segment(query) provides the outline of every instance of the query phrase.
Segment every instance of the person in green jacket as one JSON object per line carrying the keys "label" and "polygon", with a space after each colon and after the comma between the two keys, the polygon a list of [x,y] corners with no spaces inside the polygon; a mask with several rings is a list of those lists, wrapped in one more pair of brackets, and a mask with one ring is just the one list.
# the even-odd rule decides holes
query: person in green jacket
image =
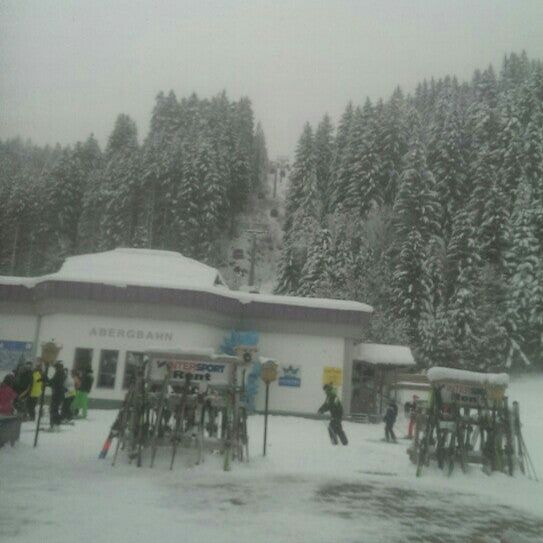
{"label": "person in green jacket", "polygon": [[334,388],[331,384],[326,384],[323,388],[326,395],[326,399],[322,406],[319,408],[318,413],[322,414],[326,412],[330,412],[331,418],[328,428],[329,433],[332,444],[337,445],[339,439],[343,445],[347,445],[348,441],[347,437],[342,427],[342,423],[343,409],[342,404]]}
{"label": "person in green jacket", "polygon": [[93,385],[94,379],[92,368],[86,367],[82,373],[79,382],[79,386],[76,390],[75,398],[72,403],[72,412],[77,416],[80,408],[82,412],[81,418],[87,418],[88,404],[88,395]]}

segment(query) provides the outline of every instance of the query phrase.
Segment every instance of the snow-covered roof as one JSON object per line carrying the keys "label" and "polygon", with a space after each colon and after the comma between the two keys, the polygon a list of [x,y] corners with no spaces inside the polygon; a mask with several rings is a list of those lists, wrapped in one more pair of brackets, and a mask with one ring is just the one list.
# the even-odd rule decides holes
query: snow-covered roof
{"label": "snow-covered roof", "polygon": [[216,269],[184,256],[177,252],[146,249],[118,248],[113,250],[105,252],[68,257],[58,272],[39,279],[44,280],[51,279],[65,281],[96,282],[116,285],[161,286],[166,288],[187,287],[208,287],[225,283]]}
{"label": "snow-covered roof", "polygon": [[291,296],[283,296],[235,291],[230,290],[226,285],[218,270],[175,252],[146,249],[119,248],[105,252],[68,257],[58,272],[38,277],[0,277],[0,285],[33,287],[47,281],[94,283],[122,287],[135,286],[174,289],[183,289],[216,295],[238,301],[243,304],[258,303],[290,306],[294,307],[369,313],[373,312],[373,308],[366,304],[352,301],[317,298],[307,298]]}
{"label": "snow-covered roof", "polygon": [[448,381],[456,381],[468,383],[475,383],[483,385],[490,385],[507,386],[509,382],[509,376],[505,373],[496,374],[492,373],[481,373],[450,368],[440,367],[436,366],[429,369],[427,373],[428,378],[431,382]]}
{"label": "snow-covered roof", "polygon": [[415,362],[409,347],[405,346],[367,343],[361,343],[355,347],[353,359],[376,365],[407,366],[414,366]]}

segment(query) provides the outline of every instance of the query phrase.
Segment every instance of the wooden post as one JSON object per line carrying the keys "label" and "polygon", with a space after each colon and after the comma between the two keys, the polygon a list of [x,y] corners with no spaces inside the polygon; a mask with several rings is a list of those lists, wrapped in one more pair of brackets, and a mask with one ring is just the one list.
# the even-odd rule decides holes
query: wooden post
{"label": "wooden post", "polygon": [[267,438],[267,425],[268,417],[269,395],[269,385],[277,379],[277,362],[270,360],[262,365],[261,377],[264,382],[266,386],[265,405],[264,435],[263,448],[263,456],[266,456]]}
{"label": "wooden post", "polygon": [[263,456],[266,456],[267,438],[267,431],[268,417],[269,395],[269,387],[270,383],[268,381],[265,386],[266,386],[265,401],[265,412],[264,427],[263,450]]}

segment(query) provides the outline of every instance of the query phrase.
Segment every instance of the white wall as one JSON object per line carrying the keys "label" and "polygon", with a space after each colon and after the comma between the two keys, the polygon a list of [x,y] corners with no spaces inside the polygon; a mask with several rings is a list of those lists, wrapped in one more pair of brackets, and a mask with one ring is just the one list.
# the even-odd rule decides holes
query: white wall
{"label": "white wall", "polygon": [[[259,333],[258,355],[276,359],[279,364],[301,366],[301,388],[278,386],[277,381],[270,385],[269,409],[273,410],[288,411],[303,413],[315,413],[324,400],[324,396],[322,379],[324,366],[331,366],[343,369],[344,365],[344,358],[345,342],[343,338],[293,334]],[[260,380],[256,403],[256,407],[259,411],[264,409],[265,395],[265,384]],[[341,398],[341,388],[339,392]]]}
{"label": "white wall", "polygon": [[0,340],[15,341],[21,341],[34,342],[37,322],[37,316],[33,315],[9,314],[0,314]]}
{"label": "white wall", "polygon": [[[90,396],[102,399],[122,399],[125,393],[122,389],[126,351],[144,351],[154,347],[175,349],[206,348],[218,349],[225,335],[225,331],[216,327],[189,322],[173,321],[166,321],[66,314],[56,314],[43,317],[40,332],[40,343],[53,339],[63,345],[59,357],[68,368],[72,368],[76,348],[93,348],[92,365],[95,377],[95,384]],[[102,349],[119,350],[119,355],[114,389],[106,389],[97,387],[100,353]],[[149,333],[155,338],[150,340]],[[156,334],[163,334],[161,338]]]}

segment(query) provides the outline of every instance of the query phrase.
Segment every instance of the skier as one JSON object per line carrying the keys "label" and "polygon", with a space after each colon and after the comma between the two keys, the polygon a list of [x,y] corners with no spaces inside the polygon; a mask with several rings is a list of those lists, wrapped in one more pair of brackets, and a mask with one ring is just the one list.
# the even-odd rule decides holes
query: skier
{"label": "skier", "polygon": [[94,380],[93,372],[91,367],[86,367],[83,371],[80,381],[80,385],[76,392],[76,396],[74,401],[72,405],[72,409],[76,415],[81,407],[82,413],[82,418],[87,418],[88,404],[88,395],[92,387]]}
{"label": "skier", "polygon": [[71,421],[73,417],[73,413],[71,407],[73,401],[76,393],[75,387],[75,383],[73,377],[74,372],[69,373],[67,367],[64,370],[65,379],[64,377],[64,390],[65,394],[61,410],[61,416],[62,420],[67,422]]}
{"label": "skier", "polygon": [[17,394],[15,390],[15,379],[12,373],[5,376],[5,377],[0,387],[0,415],[11,416],[14,412],[14,403],[17,398]]}
{"label": "skier", "polygon": [[50,425],[52,432],[60,424],[61,420],[60,410],[64,399],[64,369],[61,361],[57,361],[55,364],[55,373],[48,383],[51,387],[50,420]]}
{"label": "skier", "polygon": [[348,439],[342,427],[343,406],[341,402],[337,396],[336,392],[331,384],[326,384],[323,388],[326,395],[326,399],[322,406],[319,408],[318,413],[322,414],[328,411],[330,412],[331,418],[328,428],[329,433],[332,444],[337,445],[338,443],[338,437],[343,445],[348,445]]}
{"label": "skier", "polygon": [[42,393],[43,381],[43,377],[41,363],[42,362],[38,361],[32,373],[32,384],[31,388],[30,393],[27,400],[27,410],[31,421],[35,421],[35,416],[36,406],[39,399]]}
{"label": "skier", "polygon": [[396,437],[393,430],[393,426],[395,422],[397,417],[398,409],[396,402],[394,400],[390,400],[384,417],[385,427],[385,439],[388,443],[392,438],[392,442],[396,443]]}

